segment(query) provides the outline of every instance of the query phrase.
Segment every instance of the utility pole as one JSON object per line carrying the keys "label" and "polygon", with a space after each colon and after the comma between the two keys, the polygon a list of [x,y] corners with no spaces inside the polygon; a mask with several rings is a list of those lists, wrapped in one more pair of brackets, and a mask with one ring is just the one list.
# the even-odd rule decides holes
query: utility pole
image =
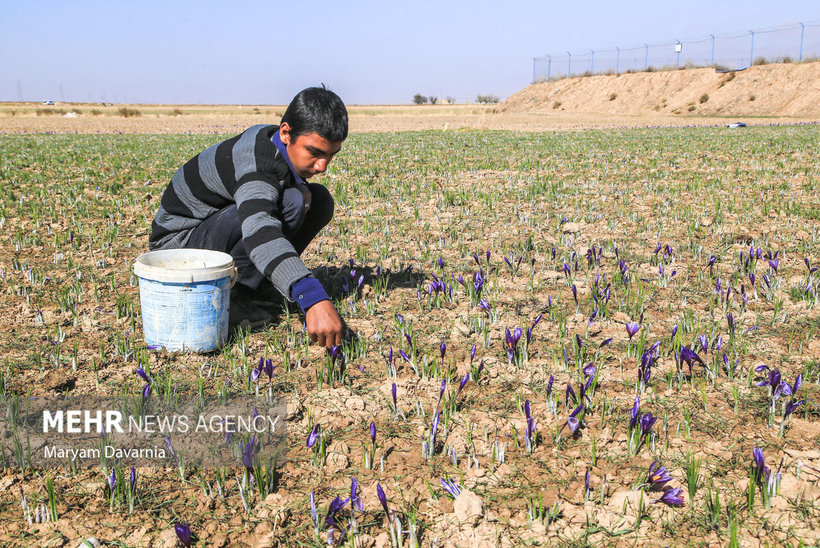
{"label": "utility pole", "polygon": [[547,59],[547,81],[551,80],[550,79],[551,63],[551,56],[548,54],[546,55]]}
{"label": "utility pole", "polygon": [[753,56],[754,50],[754,31],[750,30],[749,31],[751,35],[751,46],[750,53],[749,66],[752,66],[754,62],[754,54]]}
{"label": "utility pole", "polygon": [[568,78],[571,77],[571,54],[568,50],[567,54],[568,56],[568,69],[567,76]]}
{"label": "utility pole", "polygon": [[648,46],[645,42],[644,44],[645,48],[645,65],[644,70],[645,72],[648,68]]}
{"label": "utility pole", "polygon": [[799,61],[802,61],[803,51],[803,43],[805,26],[802,22],[800,23],[799,23],[801,27],[800,48],[799,55]]}
{"label": "utility pole", "polygon": [[620,48],[618,47],[616,47],[617,54],[616,55],[616,74],[620,73],[619,72],[619,66],[620,52]]}
{"label": "utility pole", "polygon": [[715,36],[711,34],[710,35],[712,40],[711,51],[711,66],[715,65],[714,57],[715,49]]}

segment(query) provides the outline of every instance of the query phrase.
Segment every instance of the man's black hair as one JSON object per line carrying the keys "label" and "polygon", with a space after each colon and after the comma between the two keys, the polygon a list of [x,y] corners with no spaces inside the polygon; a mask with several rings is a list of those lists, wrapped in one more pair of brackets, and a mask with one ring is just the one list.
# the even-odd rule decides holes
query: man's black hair
{"label": "man's black hair", "polygon": [[315,133],[331,142],[340,142],[346,139],[348,132],[348,117],[346,107],[340,98],[333,92],[323,87],[312,87],[304,89],[293,98],[281,119],[281,123],[287,123],[290,127],[290,135],[294,139],[301,135],[309,133]]}

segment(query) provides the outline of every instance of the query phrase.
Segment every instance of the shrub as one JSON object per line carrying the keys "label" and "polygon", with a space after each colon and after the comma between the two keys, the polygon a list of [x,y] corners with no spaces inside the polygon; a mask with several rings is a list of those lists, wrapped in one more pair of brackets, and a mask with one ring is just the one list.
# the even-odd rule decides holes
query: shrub
{"label": "shrub", "polygon": [[102,111],[96,108],[91,110],[91,114],[94,116],[98,116],[102,114]]}
{"label": "shrub", "polygon": [[555,101],[552,106],[553,109],[557,109],[562,105],[561,101]]}
{"label": "shrub", "polygon": [[434,96],[430,96],[428,99],[431,104],[434,105],[437,103],[438,99],[438,98]]}
{"label": "shrub", "polygon": [[690,112],[695,110],[696,109],[695,105],[691,105],[688,107],[688,111]]}
{"label": "shrub", "polygon": [[614,101],[617,97],[617,93],[614,93],[614,92],[609,95],[609,101]]}
{"label": "shrub", "polygon": [[754,94],[750,94],[752,95],[749,95],[749,101],[755,101],[756,97]]}
{"label": "shrub", "polygon": [[418,94],[415,94],[413,98],[413,102],[417,105],[421,105],[426,103],[429,99],[427,97],[417,93]]}
{"label": "shrub", "polygon": [[764,65],[769,63],[767,59],[764,57],[759,57],[754,60],[753,65]]}
{"label": "shrub", "polygon": [[444,100],[449,104],[454,104],[456,101],[457,100],[453,97],[449,96]]}
{"label": "shrub", "polygon": [[141,116],[141,112],[137,109],[126,107],[122,107],[117,111],[120,115],[126,118],[131,117],[137,117]]}
{"label": "shrub", "polygon": [[476,102],[483,104],[496,104],[499,102],[499,98],[493,94],[486,95],[478,95]]}
{"label": "shrub", "polygon": [[171,112],[171,115],[174,116],[180,116],[184,113],[183,112],[182,110],[178,108],[174,108]]}
{"label": "shrub", "polygon": [[709,100],[709,96],[708,94],[704,94],[700,96],[699,101],[701,104],[705,103]]}

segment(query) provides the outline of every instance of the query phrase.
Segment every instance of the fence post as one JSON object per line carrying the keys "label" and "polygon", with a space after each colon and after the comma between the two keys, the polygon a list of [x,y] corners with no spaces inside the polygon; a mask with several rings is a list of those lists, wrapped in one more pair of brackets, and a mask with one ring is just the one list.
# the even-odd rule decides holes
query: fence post
{"label": "fence post", "polygon": [[799,55],[799,61],[802,61],[803,47],[803,42],[805,25],[801,22],[800,24],[799,22],[801,29],[800,46]]}
{"label": "fence post", "polygon": [[619,72],[619,64],[620,52],[620,48],[618,47],[616,47],[617,54],[616,57],[616,74],[620,73]]}
{"label": "fence post", "polygon": [[754,59],[753,55],[754,49],[754,31],[750,30],[749,31],[751,34],[751,44],[750,55],[749,66],[751,67],[754,63]]}
{"label": "fence post", "polygon": [[711,34],[710,35],[712,40],[711,51],[711,66],[715,67],[714,66],[715,64],[714,60],[715,44],[715,36]]}
{"label": "fence post", "polygon": [[645,42],[644,44],[645,48],[645,66],[644,70],[645,72],[648,68],[648,46]]}
{"label": "fence post", "polygon": [[571,77],[571,53],[569,52],[567,52],[568,58],[568,69],[567,76],[568,78]]}

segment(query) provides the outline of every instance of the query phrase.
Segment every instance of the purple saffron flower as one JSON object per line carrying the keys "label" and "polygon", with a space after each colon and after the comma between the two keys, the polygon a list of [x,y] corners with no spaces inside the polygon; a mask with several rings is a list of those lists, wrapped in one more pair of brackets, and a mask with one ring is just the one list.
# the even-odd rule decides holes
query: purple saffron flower
{"label": "purple saffron flower", "polygon": [[585,474],[585,479],[584,483],[585,487],[585,492],[589,492],[590,477],[589,468],[587,468]]}
{"label": "purple saffron flower", "polygon": [[354,476],[351,481],[351,495],[350,499],[352,508],[361,512],[363,511],[363,502],[360,496],[358,496],[358,484],[357,480]]}
{"label": "purple saffron flower", "polygon": [[442,360],[446,359],[445,358],[446,350],[446,342],[442,342],[440,346],[440,355]]}
{"label": "purple saffron flower", "polygon": [[678,506],[682,505],[684,501],[682,495],[682,488],[674,488],[666,491],[663,494],[659,499],[652,501],[653,505],[655,503],[661,502],[670,506]]}
{"label": "purple saffron flower", "polygon": [[574,410],[569,416],[567,420],[567,424],[573,434],[577,431],[580,425],[580,422],[577,416],[584,408],[583,402],[581,405],[577,406]]}
{"label": "purple saffron flower", "polygon": [[407,362],[412,364],[412,362],[411,360],[403,350],[399,350],[399,353],[402,358],[403,359]]}
{"label": "purple saffron flower", "polygon": [[470,362],[472,363],[475,357],[477,349],[477,345],[475,343],[472,347],[470,355]]}
{"label": "purple saffron flower", "polygon": [[130,470],[130,477],[129,481],[131,493],[135,493],[136,487],[136,472],[134,467],[132,466]]}
{"label": "purple saffron flower", "polygon": [[177,456],[172,446],[170,437],[165,435],[164,440],[165,444],[167,447],[172,457],[173,457]]}
{"label": "purple saffron flower", "polygon": [[699,336],[699,340],[702,350],[704,354],[708,354],[708,346],[709,348],[708,341],[706,335],[702,334],[700,335]]}
{"label": "purple saffron flower", "polygon": [[143,404],[149,398],[151,391],[151,385],[149,384],[145,384],[142,391]]}
{"label": "purple saffron flower", "polygon": [[682,361],[688,365],[690,373],[692,372],[693,364],[699,363],[705,367],[707,366],[700,357],[692,350],[686,346],[681,346],[680,353],[680,357]]}
{"label": "purple saffron flower", "polygon": [[524,408],[525,412],[526,422],[526,431],[525,435],[527,448],[531,451],[534,445],[536,433],[536,423],[535,419],[531,415],[531,411],[530,404],[529,400],[526,399]]}
{"label": "purple saffron flower", "polygon": [[369,432],[370,436],[373,443],[375,443],[376,433],[376,426],[374,422],[370,422]]}
{"label": "purple saffron flower", "polygon": [[461,491],[461,487],[453,480],[445,479],[440,477],[440,482],[445,491],[454,499],[458,497]]}
{"label": "purple saffron flower", "polygon": [[317,422],[314,426],[307,438],[306,444],[307,448],[313,448],[319,436],[319,425]]}
{"label": "purple saffron flower", "polygon": [[469,372],[464,375],[464,376],[460,382],[459,385],[456,396],[457,395],[458,395],[470,379],[470,374]]}
{"label": "purple saffron flower", "polygon": [[565,406],[569,406],[570,397],[571,397],[574,404],[578,402],[575,392],[569,384],[568,383],[566,388],[565,395]]}
{"label": "purple saffron flower", "polygon": [[800,406],[804,404],[805,400],[798,401],[791,401],[786,404],[785,409],[784,416],[784,420],[791,414]]}
{"label": "purple saffron flower", "polygon": [[191,532],[189,524],[177,523],[173,526],[177,537],[181,544],[187,548],[191,547]]}
{"label": "purple saffron flower", "polygon": [[676,335],[678,330],[678,324],[675,324],[672,329],[671,338],[673,338],[673,340]]}
{"label": "purple saffron flower", "polygon": [[599,349],[609,345],[613,340],[613,338],[609,338],[607,339],[606,339],[599,344]]}
{"label": "purple saffron flower", "polygon": [[573,295],[574,300],[576,304],[577,305],[578,305],[577,290],[576,286],[574,283],[571,288]]}
{"label": "purple saffron flower", "polygon": [[116,480],[115,469],[112,467],[110,474],[108,478],[108,484],[111,491],[113,492],[114,489],[116,484]]}
{"label": "purple saffron flower", "polygon": [[[265,362],[265,372],[268,376],[270,381],[271,379],[272,381],[272,376],[274,371],[276,367],[272,365],[272,360],[270,359],[266,359]],[[335,362],[335,357],[334,360]]]}
{"label": "purple saffron flower", "polygon": [[395,383],[392,383],[391,392],[394,409],[397,409],[397,388]]}
{"label": "purple saffron flower", "polygon": [[657,460],[650,465],[647,481],[651,488],[659,487],[673,479],[671,475],[668,473],[666,468],[657,466],[659,464]]}
{"label": "purple saffron flower", "polygon": [[338,529],[342,529],[341,528],[335,519],[335,514],[344,508],[344,507],[350,499],[348,498],[343,500],[337,496],[330,504],[328,508],[328,512],[325,519],[325,524],[330,527],[334,527]]}
{"label": "purple saffron flower", "polygon": [[641,437],[645,437],[650,433],[652,426],[656,423],[657,419],[650,413],[646,413],[641,417],[640,422],[641,430],[642,432]]}
{"label": "purple saffron flower", "polygon": [[135,373],[143,379],[146,383],[150,384],[154,383],[153,382],[152,378],[148,376],[142,367],[141,366],[136,368]]}
{"label": "purple saffron flower", "polygon": [[640,403],[639,396],[636,396],[630,415],[630,423],[629,425],[630,429],[635,428],[638,424],[640,416]]}
{"label": "purple saffron flower", "polygon": [[442,398],[446,388],[446,379],[445,377],[442,381],[440,389],[439,401],[441,401]]}
{"label": "purple saffron flower", "polygon": [[549,397],[551,394],[554,381],[554,377],[551,373],[547,386],[547,396]]}
{"label": "purple saffron flower", "polygon": [[376,492],[377,490],[377,496],[384,510],[386,515],[389,520],[389,513],[386,496],[384,491],[380,484],[377,483]]}
{"label": "purple saffron flower", "polygon": [[628,322],[626,325],[626,330],[630,340],[631,340],[641,327],[641,325],[636,322]]}
{"label": "purple saffron flower", "polygon": [[314,492],[310,492],[310,507],[312,518],[314,525],[318,531],[319,523],[318,514],[315,502]]}
{"label": "purple saffron flower", "polygon": [[768,261],[769,266],[777,273],[778,268],[779,264],[779,259],[775,257],[774,259]]}
{"label": "purple saffron flower", "polygon": [[252,472],[254,468],[254,464],[255,456],[254,452],[255,448],[255,434],[248,443],[245,444],[242,459],[242,461],[247,470]]}

